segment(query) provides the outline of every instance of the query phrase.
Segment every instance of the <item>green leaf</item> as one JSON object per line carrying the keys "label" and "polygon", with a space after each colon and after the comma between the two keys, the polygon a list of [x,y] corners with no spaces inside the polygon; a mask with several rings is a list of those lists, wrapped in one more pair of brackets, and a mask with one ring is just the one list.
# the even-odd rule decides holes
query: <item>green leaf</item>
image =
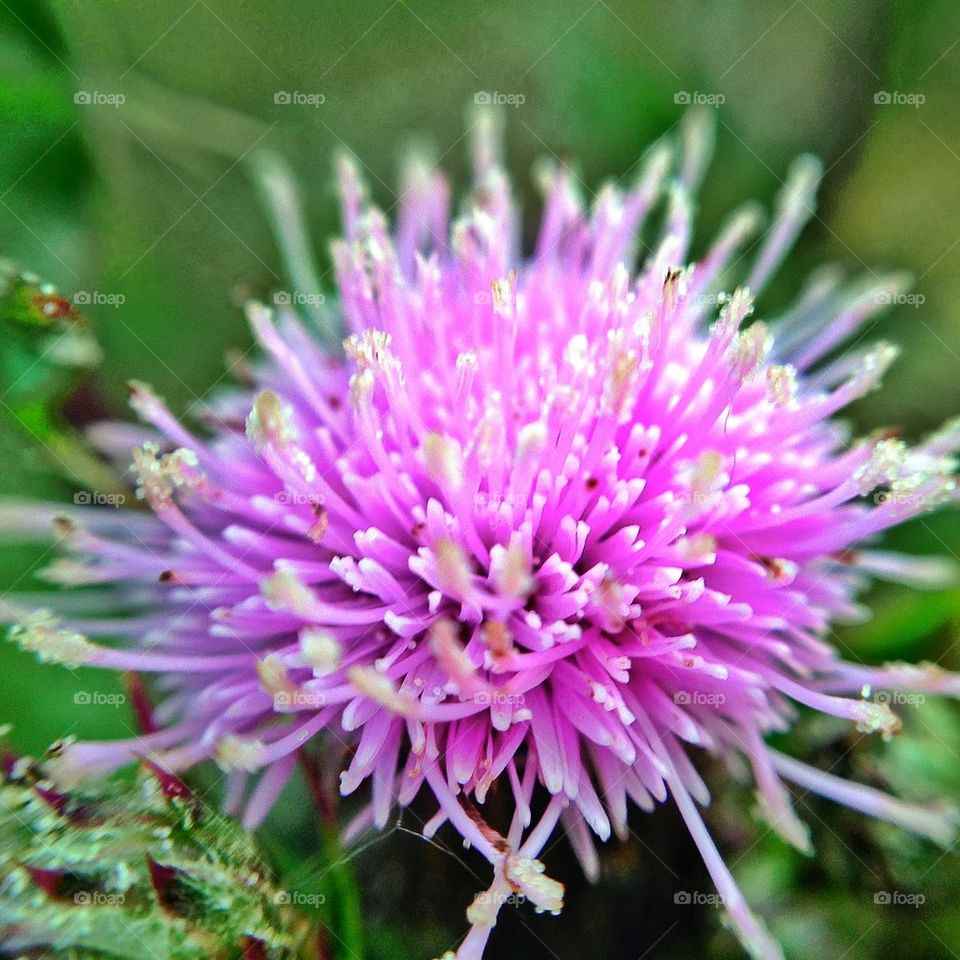
{"label": "green leaf", "polygon": [[145,767],[133,782],[113,779],[61,794],[45,777],[45,769],[34,761],[9,759],[0,788],[0,942],[22,951],[45,951],[55,957],[103,957],[139,959],[148,954],[158,960],[320,960],[320,930],[295,911],[290,895],[278,887],[255,847],[253,837],[232,820],[211,810],[178,780],[155,767]]}

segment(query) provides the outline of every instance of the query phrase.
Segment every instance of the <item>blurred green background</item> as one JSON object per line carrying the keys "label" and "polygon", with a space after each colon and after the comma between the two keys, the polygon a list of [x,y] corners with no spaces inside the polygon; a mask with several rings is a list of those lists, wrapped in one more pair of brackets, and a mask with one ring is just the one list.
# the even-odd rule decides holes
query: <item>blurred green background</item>
{"label": "blurred green background", "polygon": [[[806,150],[822,156],[827,173],[817,216],[759,313],[785,303],[813,265],[832,260],[852,274],[901,268],[914,272],[917,303],[895,307],[868,330],[905,348],[883,389],[860,402],[852,415],[861,430],[896,424],[913,438],[960,411],[960,5],[952,2],[734,0],[722,5],[683,0],[562,0],[498,3],[157,0],[148,5],[87,0],[0,0],[0,254],[54,281],[69,295],[82,291],[124,301],[89,307],[106,360],[70,409],[77,418],[124,412],[125,380],[146,379],[180,411],[225,380],[225,350],[250,346],[238,303],[286,285],[278,253],[252,184],[248,158],[262,146],[283,152],[298,175],[322,274],[329,288],[326,241],[338,227],[329,163],[336,147],[348,146],[361,161],[376,199],[391,208],[399,162],[410,145],[427,143],[461,189],[467,176],[464,111],[480,90],[524,97],[507,111],[509,161],[530,223],[539,206],[529,170],[539,156],[573,158],[586,185],[627,175],[648,142],[677,123],[685,94],[719,95],[717,157],[702,191],[699,250],[733,204],[752,196],[770,204],[791,158]],[[746,890],[795,959],[960,956],[959,860],[807,796],[798,805],[813,828],[819,856],[806,862],[744,818],[748,795],[721,790],[709,820]],[[692,845],[671,809],[635,818],[631,842],[605,850],[601,885],[586,889],[563,842],[548,852],[549,870],[569,883],[569,906],[560,920],[505,910],[490,957],[626,959],[740,955],[711,907],[676,905],[676,890],[712,890]],[[463,908],[478,885],[460,851],[441,852],[399,828],[357,856],[370,957],[428,957],[443,951],[462,930]],[[960,729],[956,710],[929,701],[907,712],[904,736],[890,746],[863,743],[833,725],[803,724],[791,747],[838,771],[918,797],[941,792],[960,798]],[[60,735],[121,736],[132,724],[126,708],[77,706],[76,690],[120,691],[112,679],[40,665],[6,646],[0,647],[0,718],[15,723],[12,741],[35,752]],[[960,592],[914,594],[880,587],[872,592],[874,621],[838,631],[845,655],[865,660],[932,659],[956,669]],[[5,403],[0,408],[0,492],[70,499],[70,485],[49,475],[38,449],[13,426]],[[957,513],[912,522],[889,541],[915,552],[960,555]],[[29,573],[50,559],[42,550],[8,546],[0,559],[0,589],[37,589]],[[876,891],[923,893],[921,907],[875,905]],[[294,845],[305,821],[292,814],[272,827]],[[277,103],[277,93],[304,94],[323,103]]]}

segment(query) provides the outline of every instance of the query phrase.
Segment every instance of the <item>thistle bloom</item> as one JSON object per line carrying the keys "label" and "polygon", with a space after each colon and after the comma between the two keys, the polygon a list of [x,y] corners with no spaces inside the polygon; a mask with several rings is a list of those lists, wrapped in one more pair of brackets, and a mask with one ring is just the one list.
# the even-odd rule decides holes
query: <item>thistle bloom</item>
{"label": "thistle bloom", "polygon": [[[156,728],[128,742],[62,744],[56,762],[61,778],[102,773],[146,753],[173,770],[213,757],[228,771],[228,802],[252,826],[262,819],[288,778],[300,748],[314,737],[349,745],[339,783],[344,795],[370,782],[372,798],[358,825],[384,827],[393,808],[428,790],[438,805],[427,835],[447,822],[493,865],[493,885],[471,904],[459,960],[481,957],[500,904],[519,891],[540,911],[559,912],[564,891],[536,859],[560,822],[590,877],[599,871],[593,839],[625,834],[630,801],[647,811],[671,797],[699,847],[735,931],[754,957],[779,958],[779,948],[745,902],[697,811],[710,797],[691,760],[690,746],[748,761],[763,816],[787,841],[807,851],[809,833],[793,811],[784,780],[942,842],[953,833],[949,811],[916,806],[817,770],[764,744],[766,733],[789,729],[799,704],[888,737],[899,729],[883,690],[960,691],[960,679],[930,666],[845,664],[828,641],[831,623],[860,615],[855,595],[874,575],[926,585],[944,574],[939,561],[900,556],[870,546],[884,530],[953,497],[960,422],[912,448],[886,434],[853,443],[831,416],[876,386],[895,353],[888,345],[835,350],[901,289],[899,275],[845,287],[833,273],[818,274],[789,311],[768,324],[751,318],[754,303],[810,215],[819,167],[808,156],[795,163],[742,286],[729,283],[739,252],[760,224],[753,207],[738,212],[699,261],[690,264],[692,200],[710,149],[710,129],[693,113],[680,140],[654,145],[632,187],[604,186],[588,214],[568,169],[545,169],[545,210],[532,257],[522,258],[518,218],[489,117],[477,121],[474,190],[461,217],[449,222],[447,184],[427,166],[411,165],[393,234],[345,157],[338,168],[346,237],[333,245],[345,353],[325,350],[289,309],[248,308],[265,359],[250,371],[250,384],[222,393],[200,412],[204,434],[189,432],[145,385],[133,384],[132,405],[147,427],[98,426],[91,438],[109,458],[132,457],[138,493],[152,511],[7,505],[6,524],[39,530],[53,522],[69,554],[46,569],[46,579],[87,589],[51,599],[12,631],[23,646],[59,662],[159,673]],[[482,813],[492,788],[511,798],[512,821],[496,828]],[[123,636],[124,647],[101,645],[100,636]]]}

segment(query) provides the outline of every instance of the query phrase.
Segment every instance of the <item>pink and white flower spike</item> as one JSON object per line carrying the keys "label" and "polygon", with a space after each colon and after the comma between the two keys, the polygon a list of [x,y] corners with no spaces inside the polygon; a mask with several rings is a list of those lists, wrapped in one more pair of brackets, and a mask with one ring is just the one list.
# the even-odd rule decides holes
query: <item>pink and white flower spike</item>
{"label": "pink and white flower spike", "polygon": [[[767,323],[753,318],[754,304],[812,212],[820,166],[809,156],[795,162],[741,285],[732,280],[761,219],[752,207],[737,212],[700,261],[690,262],[694,194],[710,153],[711,131],[696,113],[648,154],[632,186],[605,185],[587,209],[575,177],[561,166],[546,172],[543,219],[531,256],[522,251],[519,219],[491,115],[475,121],[475,188],[454,218],[445,179],[427,166],[412,163],[394,229],[368,199],[353,159],[337,162],[345,235],[332,246],[345,349],[330,352],[290,309],[249,305],[249,319],[262,351],[251,385],[222,392],[203,412],[193,433],[143,384],[132,385],[132,405],[147,427],[97,426],[91,438],[108,457],[127,460],[133,436],[135,489],[150,511],[7,503],[2,527],[40,533],[54,526],[66,553],[44,572],[47,580],[84,590],[49,595],[48,609],[19,614],[13,638],[48,660],[157,674],[157,730],[126,742],[68,743],[55,762],[61,779],[101,774],[143,755],[174,771],[213,757],[228,772],[230,802],[250,827],[262,820],[290,776],[299,749],[314,738],[351,746],[339,781],[344,795],[371,785],[365,824],[387,826],[393,810],[425,791],[437,802],[429,833],[447,823],[490,862],[493,882],[466,910],[470,928],[455,958],[479,960],[503,902],[521,892],[537,911],[560,912],[565,891],[538,859],[559,825],[592,878],[599,869],[594,839],[626,834],[628,806],[675,802],[706,862],[734,930],[752,957],[774,960],[782,951],[744,900],[698,812],[711,798],[692,761],[700,751],[746,758],[764,816],[789,843],[808,851],[809,833],[792,809],[786,781],[941,842],[952,837],[955,817],[947,808],[925,809],[824,773],[766,746],[765,734],[790,728],[800,704],[889,738],[899,729],[882,690],[960,693],[960,678],[932,666],[865,667],[844,662],[829,641],[831,624],[860,614],[855,595],[876,575],[923,586],[952,575],[946,564],[875,549],[882,531],[955,498],[959,420],[913,448],[887,434],[851,442],[833,415],[878,385],[896,351],[885,344],[845,352],[842,345],[902,288],[900,275],[845,287],[832,275],[819,275],[785,314]],[[488,823],[483,804],[493,786],[512,799],[510,822]]]}

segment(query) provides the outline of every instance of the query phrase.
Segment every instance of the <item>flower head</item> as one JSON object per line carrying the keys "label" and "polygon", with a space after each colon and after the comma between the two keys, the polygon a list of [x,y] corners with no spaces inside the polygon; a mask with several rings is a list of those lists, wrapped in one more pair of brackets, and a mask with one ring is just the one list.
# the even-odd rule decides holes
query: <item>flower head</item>
{"label": "flower head", "polygon": [[[333,246],[340,312],[347,331],[343,352],[325,350],[290,310],[249,306],[250,323],[267,359],[254,370],[256,386],[224,392],[203,411],[204,434],[191,433],[143,384],[133,386],[133,404],[152,430],[133,460],[138,494],[153,511],[77,509],[63,539],[71,559],[48,570],[49,579],[90,585],[87,602],[130,612],[102,619],[44,613],[17,629],[25,645],[48,657],[163,675],[158,729],[128,742],[69,744],[56,761],[62,777],[108,770],[141,753],[174,770],[213,757],[229,772],[229,793],[255,825],[275,801],[302,746],[317,736],[352,746],[339,781],[345,795],[371,782],[370,820],[382,828],[395,807],[428,790],[439,808],[429,830],[447,821],[494,866],[493,885],[468,908],[472,927],[457,956],[479,957],[504,898],[520,892],[540,911],[559,912],[564,890],[536,859],[561,820],[588,874],[598,870],[592,836],[624,835],[630,801],[647,810],[672,797],[697,842],[740,939],[755,957],[779,957],[779,949],[747,906],[697,812],[710,797],[690,758],[702,749],[747,758],[763,814],[790,843],[807,850],[808,832],[792,810],[784,779],[941,841],[952,831],[947,817],[839,779],[767,747],[764,735],[790,727],[797,703],[890,737],[899,722],[875,690],[960,690],[958,678],[930,669],[845,664],[828,641],[830,624],[855,613],[854,596],[872,574],[923,583],[941,572],[937,565],[869,547],[883,530],[955,496],[956,423],[915,449],[881,436],[852,444],[830,417],[877,385],[894,352],[887,345],[839,354],[834,349],[887,301],[894,278],[847,291],[821,275],[783,317],[754,320],[754,303],[811,212],[819,167],[810,157],[797,161],[743,285],[727,285],[740,251],[758,225],[753,210],[738,212],[703,257],[691,264],[692,201],[710,140],[697,114],[684,127],[684,148],[656,145],[632,186],[602,188],[589,214],[568,169],[547,171],[545,208],[535,251],[523,258],[517,212],[487,118],[478,121],[474,193],[451,224],[445,180],[419,167],[405,187],[395,231],[368,201],[351,159],[338,163],[346,236]],[[513,799],[510,823],[488,824],[481,809],[493,784]],[[110,456],[123,450],[129,431],[99,427],[95,437]],[[18,522],[50,520],[57,509],[18,506]],[[119,634],[129,643],[113,649],[90,638]],[[644,225],[663,205],[659,234]]]}

